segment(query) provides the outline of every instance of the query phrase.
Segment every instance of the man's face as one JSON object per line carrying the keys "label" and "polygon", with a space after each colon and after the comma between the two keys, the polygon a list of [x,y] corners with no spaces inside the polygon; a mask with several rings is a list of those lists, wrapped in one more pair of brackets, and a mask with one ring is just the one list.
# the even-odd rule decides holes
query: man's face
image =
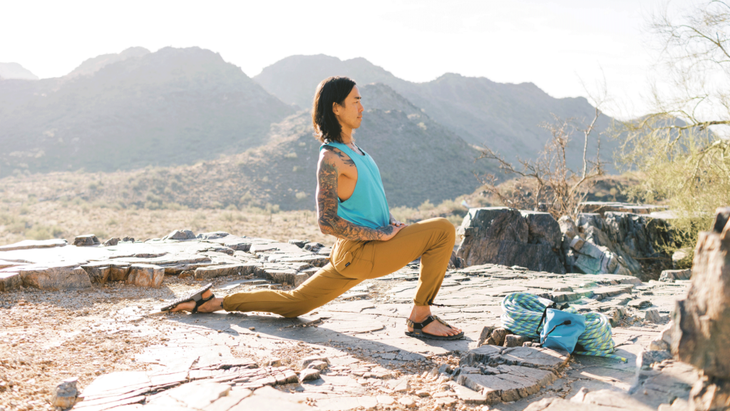
{"label": "man's face", "polygon": [[336,103],[333,104],[333,112],[344,130],[349,129],[356,129],[360,126],[364,109],[361,103],[361,97],[357,86],[354,86],[350,93],[343,102],[343,106]]}

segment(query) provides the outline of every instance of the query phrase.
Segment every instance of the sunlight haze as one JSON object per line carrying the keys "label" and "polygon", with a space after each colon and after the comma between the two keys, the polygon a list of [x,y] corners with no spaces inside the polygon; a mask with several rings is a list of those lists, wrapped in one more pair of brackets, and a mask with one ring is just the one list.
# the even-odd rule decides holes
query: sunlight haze
{"label": "sunlight haze", "polygon": [[657,0],[596,2],[572,1],[402,1],[339,2],[335,1],[207,2],[138,1],[118,2],[70,1],[62,2],[40,1],[13,2],[5,5],[0,18],[0,37],[5,40],[0,50],[0,62],[17,62],[41,78],[57,77],[67,74],[87,59],[101,54],[116,53],[133,46],[145,47],[153,52],[163,47],[201,47],[218,53],[226,60],[240,67],[250,77],[257,75],[263,68],[291,55],[325,54],[343,59],[362,57],[404,79],[416,82],[430,81],[448,72],[506,83],[532,82],[554,97],[586,96],[599,90],[604,77],[612,101],[603,108],[612,116],[625,117],[641,114],[647,109],[642,97],[647,91],[648,75],[656,53],[647,46],[646,22],[649,15],[659,10],[664,2]]}

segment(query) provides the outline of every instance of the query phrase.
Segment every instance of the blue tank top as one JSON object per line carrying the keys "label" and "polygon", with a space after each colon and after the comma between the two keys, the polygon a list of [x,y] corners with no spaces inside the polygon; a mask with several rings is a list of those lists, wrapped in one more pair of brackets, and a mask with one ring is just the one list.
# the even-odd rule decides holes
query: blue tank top
{"label": "blue tank top", "polygon": [[343,143],[332,142],[321,145],[320,150],[326,146],[336,148],[349,156],[356,165],[358,176],[355,188],[351,196],[343,202],[338,198],[338,216],[356,225],[376,229],[389,224],[390,219],[389,210],[379,170],[372,157],[361,149],[364,155],[360,155]]}

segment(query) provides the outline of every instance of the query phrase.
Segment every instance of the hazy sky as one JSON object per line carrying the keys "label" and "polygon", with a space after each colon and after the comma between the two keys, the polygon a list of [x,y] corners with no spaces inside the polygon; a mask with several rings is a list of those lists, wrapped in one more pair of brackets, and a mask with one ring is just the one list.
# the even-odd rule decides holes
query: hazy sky
{"label": "hazy sky", "polygon": [[[326,54],[344,59],[363,57],[404,79],[418,82],[429,81],[447,72],[486,77],[497,82],[532,82],[554,97],[587,95],[580,79],[593,92],[604,78],[614,103],[605,108],[611,114],[623,117],[642,113],[646,107],[641,95],[646,93],[651,67],[657,56],[647,44],[652,39],[645,30],[648,16],[661,8],[665,0],[565,0],[465,1],[447,0],[425,1],[392,0],[346,1],[159,1],[155,0],[99,1],[23,1],[4,2],[0,16],[0,62],[17,62],[41,78],[62,76],[77,67],[83,60],[101,54],[117,52],[132,46],[141,46],[154,51],[166,46],[181,47],[197,46],[218,52],[227,61],[239,66],[248,76],[255,76],[265,67],[287,56],[298,54]],[[687,5],[693,0],[672,1],[675,6]]]}

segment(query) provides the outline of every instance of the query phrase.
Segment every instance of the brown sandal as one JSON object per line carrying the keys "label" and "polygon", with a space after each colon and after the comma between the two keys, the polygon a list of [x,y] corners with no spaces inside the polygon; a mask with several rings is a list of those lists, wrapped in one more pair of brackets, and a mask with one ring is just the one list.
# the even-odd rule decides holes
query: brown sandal
{"label": "brown sandal", "polygon": [[405,335],[421,339],[446,340],[456,340],[463,339],[464,335],[463,331],[456,335],[448,336],[439,336],[424,332],[423,328],[432,322],[437,321],[450,328],[454,328],[437,316],[431,315],[421,322],[417,323],[409,319],[407,321],[407,326],[413,328],[413,331],[407,331]]}

